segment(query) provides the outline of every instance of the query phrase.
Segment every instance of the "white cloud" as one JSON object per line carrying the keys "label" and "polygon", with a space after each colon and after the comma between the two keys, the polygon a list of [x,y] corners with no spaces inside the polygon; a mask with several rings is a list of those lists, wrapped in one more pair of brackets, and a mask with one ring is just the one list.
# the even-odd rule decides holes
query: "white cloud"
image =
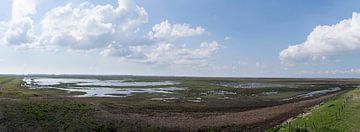
{"label": "white cloud", "polygon": [[326,70],[310,71],[302,71],[299,73],[304,74],[360,74],[360,70],[359,68],[355,69],[357,68],[351,68],[353,69],[338,70]]}
{"label": "white cloud", "polygon": [[[47,49],[56,50],[63,47],[66,51],[89,51],[93,49],[102,50],[101,55],[106,56],[113,56],[126,61],[157,64],[179,64],[200,63],[204,62],[218,51],[220,46],[216,41],[210,42],[203,42],[196,48],[190,48],[185,46],[178,46],[177,39],[202,35],[206,32],[201,26],[193,27],[188,24],[171,24],[166,20],[153,26],[151,31],[138,32],[143,24],[148,23],[148,15],[144,8],[139,6],[132,0],[118,0],[117,6],[109,5],[96,5],[86,2],[79,5],[68,4],[54,8],[42,14],[35,23],[32,17],[36,12],[36,5],[35,0],[13,0],[12,19],[5,22],[0,22],[0,35],[3,36],[0,43],[13,46],[17,48],[36,49]],[[33,25],[40,25],[36,29]]]}
{"label": "white cloud", "polygon": [[256,68],[261,69],[263,69],[267,67],[267,65],[265,63],[258,61],[255,63]]}
{"label": "white cloud", "polygon": [[106,56],[110,56],[117,57],[128,60],[136,60],[140,61],[145,59],[146,57],[145,53],[146,51],[145,49],[149,46],[125,46],[117,44],[114,42],[111,44],[101,52],[101,55]]}
{"label": "white cloud", "polygon": [[333,58],[339,55],[347,54],[356,52],[360,52],[360,13],[353,13],[352,18],[344,20],[334,25],[330,25],[318,26],[308,35],[307,39],[304,43],[290,46],[286,49],[281,52],[279,57],[282,63],[288,63],[310,61],[315,61],[328,60],[329,58]]}
{"label": "white cloud", "polygon": [[193,49],[188,48],[184,47],[179,47],[173,44],[169,43],[159,43],[153,46],[140,46],[120,47],[122,46],[115,47],[111,45],[101,53],[106,56],[112,56],[119,57],[125,60],[129,61],[146,63],[165,64],[186,64],[203,63],[209,58],[217,52],[220,46],[215,40],[211,42],[204,42],[200,44],[199,48]]}
{"label": "white cloud", "polygon": [[151,33],[150,31],[149,34],[150,38],[157,40],[172,40],[172,39],[188,37],[195,36],[203,35],[205,33],[205,29],[200,26],[192,28],[189,24],[172,24],[167,21],[169,20],[166,20],[162,22],[153,26],[152,29]]}
{"label": "white cloud", "polygon": [[34,0],[12,0],[13,4],[12,2],[12,19],[20,19],[24,17],[26,17],[30,15],[32,15],[36,13],[36,1]]}
{"label": "white cloud", "polygon": [[84,3],[77,7],[70,4],[60,7],[55,8],[46,13],[41,23],[42,27],[42,34],[39,40],[41,43],[59,45],[76,49],[85,49],[102,48],[107,46],[112,41],[124,39],[131,36],[139,25],[147,22],[148,16],[144,8],[138,6],[131,0],[118,0],[118,7],[114,7],[111,5],[95,5],[88,3]]}
{"label": "white cloud", "polygon": [[35,0],[14,0],[12,7],[12,15],[11,20],[4,22],[0,22],[1,42],[3,44],[16,46],[16,48],[30,48],[39,49],[59,47],[59,46],[77,50],[85,50],[106,47],[111,41],[116,41],[128,44],[133,42],[128,42],[130,37],[136,42],[142,38],[137,39],[135,33],[140,25],[147,22],[148,16],[145,9],[135,4],[133,0],[118,0],[117,8],[111,5],[96,5],[86,2],[83,3],[78,6],[74,6],[70,4],[63,6],[56,7],[45,13],[40,23],[41,27],[40,31],[34,33],[34,22],[30,16],[36,14],[36,4]]}
{"label": "white cloud", "polygon": [[6,23],[5,22],[0,21],[0,34],[2,37],[5,32],[7,28],[6,25]]}
{"label": "white cloud", "polygon": [[228,40],[232,39],[232,37],[228,36],[227,35],[224,39],[224,40]]}
{"label": "white cloud", "polygon": [[201,43],[199,48],[195,49],[188,49],[184,47],[176,47],[175,45],[168,43],[162,43],[157,46],[148,56],[148,60],[151,62],[162,63],[183,64],[202,63],[216,52],[219,48],[219,44],[215,41],[209,43],[205,42]]}
{"label": "white cloud", "polygon": [[13,0],[12,7],[12,16],[10,20],[4,22],[0,22],[0,26],[1,38],[2,36],[1,41],[3,44],[10,45],[22,45],[26,44],[31,43],[35,40],[34,31],[34,23],[30,16],[35,14],[36,12],[36,2],[33,0]]}
{"label": "white cloud", "polygon": [[18,45],[30,43],[34,41],[35,37],[34,38],[33,25],[33,20],[28,17],[27,17],[20,18],[16,19],[18,20],[13,20],[10,22],[9,23],[7,31],[6,31],[3,39],[6,41],[6,44],[13,45]]}
{"label": "white cloud", "polygon": [[189,37],[202,35],[205,33],[205,29],[199,26],[197,27],[191,27],[190,24],[171,24],[166,20],[162,22],[153,26],[147,37],[151,39],[142,38],[143,40],[136,39],[140,42],[134,42],[130,45],[119,41],[114,41],[104,49],[101,53],[101,55],[106,56],[111,56],[119,58],[124,61],[129,61],[139,63],[162,64],[184,64],[203,63],[219,49],[220,45],[215,41],[209,43],[205,42],[201,43],[198,48],[188,48],[184,45],[182,46],[178,46],[176,40],[180,38],[184,38]]}

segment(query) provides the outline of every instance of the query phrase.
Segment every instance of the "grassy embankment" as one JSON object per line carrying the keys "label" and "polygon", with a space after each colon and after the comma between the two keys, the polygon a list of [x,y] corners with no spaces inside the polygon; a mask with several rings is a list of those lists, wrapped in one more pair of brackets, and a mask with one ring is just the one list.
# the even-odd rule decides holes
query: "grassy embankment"
{"label": "grassy embankment", "polygon": [[331,100],[312,109],[309,113],[306,113],[298,117],[291,121],[269,130],[270,131],[277,131],[281,132],[294,131],[300,131],[307,132],[305,131],[327,132],[350,131],[360,131],[360,88],[357,88],[346,93],[338,96]]}
{"label": "grassy embankment", "polygon": [[0,77],[0,96],[3,97],[22,97],[35,96],[37,95],[36,92],[34,92],[30,90],[21,88],[21,80],[16,78],[17,77]]}

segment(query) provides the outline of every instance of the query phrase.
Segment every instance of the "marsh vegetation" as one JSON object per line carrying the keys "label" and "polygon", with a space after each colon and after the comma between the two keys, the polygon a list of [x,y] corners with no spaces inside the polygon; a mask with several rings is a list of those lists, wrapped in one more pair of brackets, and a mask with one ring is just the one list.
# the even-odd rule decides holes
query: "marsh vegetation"
{"label": "marsh vegetation", "polygon": [[0,101],[1,105],[0,114],[0,129],[5,130],[38,130],[51,131],[55,130],[62,131],[88,130],[95,131],[128,130],[132,131],[141,130],[159,130],[168,131],[177,130],[182,131],[211,130],[244,130],[251,131],[264,130],[279,124],[289,118],[301,113],[306,109],[319,103],[358,86],[360,81],[355,79],[313,79],[241,78],[158,77],[124,76],[90,76],[68,75],[53,76],[47,75],[34,75],[30,76],[0,77]]}

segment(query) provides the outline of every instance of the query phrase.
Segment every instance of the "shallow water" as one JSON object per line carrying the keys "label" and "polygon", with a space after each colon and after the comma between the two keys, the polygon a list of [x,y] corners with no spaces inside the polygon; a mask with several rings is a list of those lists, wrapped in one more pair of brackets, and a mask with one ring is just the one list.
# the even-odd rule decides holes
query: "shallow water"
{"label": "shallow water", "polygon": [[64,83],[73,83],[77,84],[78,83],[82,83],[98,81],[99,80],[91,79],[81,79],[65,78],[29,78],[31,79],[25,78],[27,79],[23,79],[28,81],[31,80],[33,84],[34,83],[38,85],[56,85]]}
{"label": "shallow water", "polygon": [[[83,92],[86,94],[80,95],[75,95],[75,97],[125,97],[133,95],[135,93],[157,93],[170,94],[176,91],[186,90],[184,88],[171,87],[157,88],[111,88],[111,86],[151,86],[168,85],[172,85],[176,83],[168,81],[160,82],[123,82],[126,80],[108,80],[86,79],[60,78],[29,78],[25,77],[23,80],[28,88],[32,89],[51,88],[55,89],[64,90],[68,92]],[[69,83],[75,84],[75,86],[70,86],[65,88],[61,87],[55,87],[54,85],[62,84]],[[76,87],[76,85],[80,86],[82,87]]]}
{"label": "shallow water", "polygon": [[308,93],[297,95],[297,96],[285,99],[282,100],[289,100],[293,99],[304,98],[316,96],[322,95],[333,92],[340,91],[341,89],[340,87],[336,87],[334,88],[330,88],[322,90],[313,91]]}
{"label": "shallow water", "polygon": [[27,78],[27,77],[22,80],[28,84],[35,84],[43,86],[44,85],[50,86],[53,85],[57,85],[66,83],[70,83],[75,84],[79,86],[124,86],[150,86],[169,85],[173,85],[178,84],[178,83],[170,81],[149,82],[125,82],[128,80],[105,80],[91,79],[87,79],[67,78]]}
{"label": "shallow water", "polygon": [[239,88],[258,88],[273,87],[285,87],[285,86],[280,84],[264,83],[252,82],[248,83],[240,82],[219,82],[221,83],[217,83],[217,85],[228,87]]}
{"label": "shallow water", "polygon": [[118,89],[114,88],[94,87],[77,87],[75,88],[57,88],[55,89],[65,90],[71,92],[84,92],[87,94],[79,95],[74,96],[77,97],[126,97],[131,96],[135,93],[157,93],[170,94],[176,91],[186,90],[183,88],[170,87],[168,88],[124,88]]}
{"label": "shallow water", "polygon": [[199,103],[203,102],[202,99],[203,98],[199,98],[198,96],[198,98],[187,100],[188,102]]}
{"label": "shallow water", "polygon": [[303,94],[296,96],[302,98],[315,96],[319,95],[322,95],[327,93],[334,92],[341,90],[341,88],[337,87],[333,88],[331,88],[323,90],[314,91],[304,94]]}
{"label": "shallow water", "polygon": [[271,91],[269,92],[262,92],[261,95],[269,96],[270,95],[275,95],[279,93],[275,91]]}
{"label": "shallow water", "polygon": [[170,81],[154,82],[127,82],[124,80],[101,80],[96,81],[83,83],[79,83],[76,85],[83,86],[115,86],[151,86],[168,85],[173,85],[177,84],[177,83]]}
{"label": "shallow water", "polygon": [[179,99],[179,98],[170,97],[168,98],[151,98],[150,100],[154,101],[158,101],[169,102],[173,102]]}
{"label": "shallow water", "polygon": [[234,92],[219,90],[212,90],[214,91],[210,91],[206,92],[209,94],[218,95],[236,95],[236,93]]}

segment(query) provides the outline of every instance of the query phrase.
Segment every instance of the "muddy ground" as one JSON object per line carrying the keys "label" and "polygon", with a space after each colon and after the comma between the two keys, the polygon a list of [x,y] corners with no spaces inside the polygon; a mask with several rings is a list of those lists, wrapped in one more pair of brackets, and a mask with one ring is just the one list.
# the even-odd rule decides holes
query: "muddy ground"
{"label": "muddy ground", "polygon": [[110,122],[119,121],[120,118],[123,121],[135,123],[133,130],[137,132],[136,125],[145,125],[156,126],[158,129],[166,131],[206,131],[210,130],[221,131],[262,131],[275,126],[307,110],[311,107],[327,100],[341,93],[341,92],[337,93],[334,93],[315,98],[274,106],[238,112],[210,112],[206,113],[202,112],[175,112],[153,111],[149,111],[137,112],[137,110],[131,110],[127,112],[120,106],[116,106],[108,107],[100,106],[97,115],[100,119],[106,120]]}

